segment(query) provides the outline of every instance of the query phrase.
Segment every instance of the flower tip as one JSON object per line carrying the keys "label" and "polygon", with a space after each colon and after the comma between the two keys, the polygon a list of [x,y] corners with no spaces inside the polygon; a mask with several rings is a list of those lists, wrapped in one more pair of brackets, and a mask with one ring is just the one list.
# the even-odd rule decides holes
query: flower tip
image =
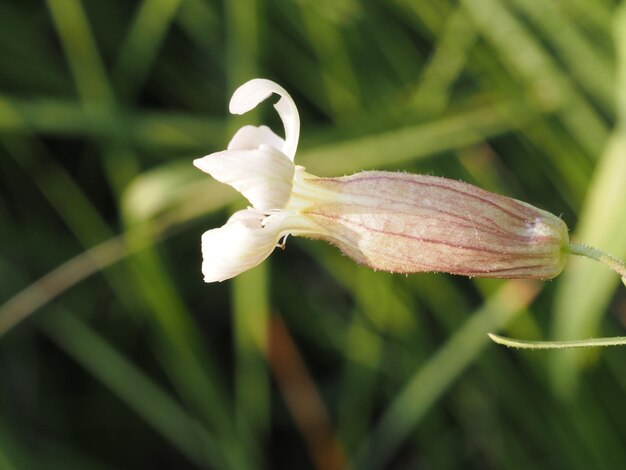
{"label": "flower tip", "polygon": [[217,282],[221,283],[222,282],[232,278],[233,276],[229,277],[219,276],[215,276],[217,275],[211,276],[205,275],[203,279],[205,283],[213,283]]}
{"label": "flower tip", "polygon": [[206,157],[202,157],[193,160],[193,165],[197,168],[204,171],[203,166],[204,168],[204,161]]}
{"label": "flower tip", "polygon": [[229,104],[229,111],[233,114],[241,115],[247,113],[280,89],[281,89],[277,84],[267,79],[255,78],[245,83],[235,90]]}

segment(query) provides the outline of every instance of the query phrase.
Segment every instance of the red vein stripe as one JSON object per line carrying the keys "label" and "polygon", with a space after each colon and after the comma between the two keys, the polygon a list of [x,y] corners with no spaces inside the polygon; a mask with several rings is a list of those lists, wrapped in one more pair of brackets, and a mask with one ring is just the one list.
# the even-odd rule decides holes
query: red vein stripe
{"label": "red vein stripe", "polygon": [[[400,232],[396,232],[379,229],[374,228],[365,224],[339,216],[315,211],[309,211],[308,214],[336,221],[340,220],[345,224],[360,227],[373,232],[409,239],[422,242],[446,246],[473,251],[495,254],[502,256],[518,256],[522,252],[518,251],[513,253],[509,252],[504,253],[499,250],[494,250],[470,245],[456,244],[441,240],[427,238]],[[524,251],[524,256],[531,258],[539,258],[544,257],[550,252],[536,254],[534,253],[528,253]]]}

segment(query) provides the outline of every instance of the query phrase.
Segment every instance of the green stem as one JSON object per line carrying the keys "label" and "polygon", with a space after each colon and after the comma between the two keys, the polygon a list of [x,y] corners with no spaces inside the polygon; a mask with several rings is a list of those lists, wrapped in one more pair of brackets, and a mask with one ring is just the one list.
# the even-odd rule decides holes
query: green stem
{"label": "green stem", "polygon": [[575,255],[584,256],[600,262],[608,266],[621,276],[623,282],[626,286],[626,263],[598,249],[582,244],[574,243],[570,243],[569,248],[570,253]]}
{"label": "green stem", "polygon": [[[538,341],[520,340],[487,333],[491,340],[499,344],[514,348],[529,349],[553,349],[574,348],[595,347],[618,346],[626,346],[626,336],[602,338],[594,338],[582,340],[550,341]],[[575,243],[569,243],[569,253],[593,259],[606,265],[612,269],[621,276],[622,281],[626,286],[626,263],[598,249],[583,244]]]}
{"label": "green stem", "polygon": [[548,341],[519,340],[498,335],[492,333],[488,333],[489,338],[496,343],[513,348],[524,349],[556,349],[579,348],[597,347],[618,346],[626,346],[626,336],[615,337],[593,338],[582,340]]}

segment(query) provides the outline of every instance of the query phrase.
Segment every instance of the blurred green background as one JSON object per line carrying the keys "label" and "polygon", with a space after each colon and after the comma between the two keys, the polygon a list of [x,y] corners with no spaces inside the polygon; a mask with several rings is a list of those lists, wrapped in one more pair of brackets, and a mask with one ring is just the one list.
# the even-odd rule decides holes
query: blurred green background
{"label": "blurred green background", "polygon": [[0,469],[205,468],[228,469],[277,468],[618,468],[626,462],[626,349],[549,352],[512,351],[488,342],[489,331],[530,339],[559,339],[624,334],[626,292],[610,269],[585,260],[571,259],[562,277],[546,283],[469,279],[441,274],[391,275],[357,266],[324,243],[292,238],[261,267],[222,284],[204,284],[200,271],[200,237],[204,230],[220,226],[244,198],[192,167],[192,159],[223,149],[239,125],[269,123],[281,135],[280,122],[268,103],[244,118],[228,116],[227,104],[233,89],[254,76],[273,79],[291,92],[301,112],[302,134],[296,161],[318,176],[341,175],[368,169],[402,170],[459,179],[528,202],[562,216],[576,239],[626,258],[626,6],[614,0],[369,0],[140,0],[5,0],[0,7]]}

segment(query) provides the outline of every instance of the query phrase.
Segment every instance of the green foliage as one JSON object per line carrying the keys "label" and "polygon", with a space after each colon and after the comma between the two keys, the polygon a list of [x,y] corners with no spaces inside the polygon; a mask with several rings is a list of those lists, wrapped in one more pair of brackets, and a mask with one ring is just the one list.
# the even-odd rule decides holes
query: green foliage
{"label": "green foliage", "polygon": [[222,224],[234,206],[245,204],[234,192],[192,167],[192,159],[222,149],[240,124],[267,122],[282,132],[269,105],[243,118],[228,116],[227,103],[234,88],[253,77],[272,78],[291,92],[301,112],[302,134],[296,161],[320,176],[374,169],[410,171],[462,179],[563,215],[575,239],[626,258],[626,125],[626,7],[612,0],[311,1],[117,0],[30,0],[0,3],[0,468],[341,468],[617,468],[626,463],[626,369],[623,349],[578,352],[510,351],[488,341],[489,331],[536,340],[623,335],[626,299],[618,277],[604,266],[573,259],[562,277],[547,283],[467,279],[438,274],[395,276],[357,266],[323,243],[292,238],[262,266],[230,282],[204,285],[200,271],[200,234]]}

